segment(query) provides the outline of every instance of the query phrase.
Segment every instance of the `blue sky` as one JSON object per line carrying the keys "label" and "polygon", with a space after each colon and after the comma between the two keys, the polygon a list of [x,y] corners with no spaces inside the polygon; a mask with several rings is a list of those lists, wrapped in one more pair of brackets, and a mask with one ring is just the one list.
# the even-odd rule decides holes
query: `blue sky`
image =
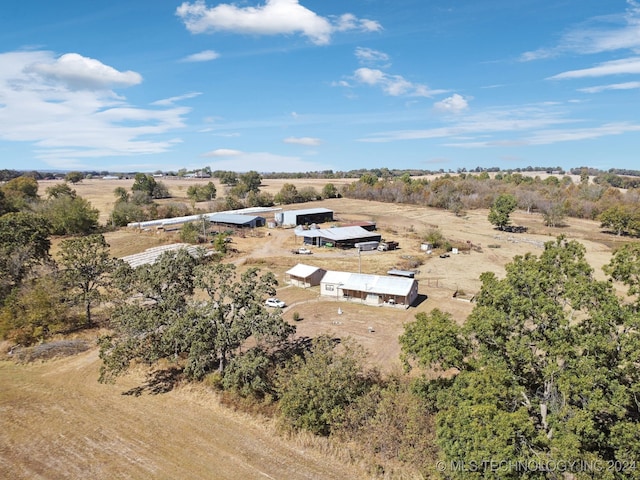
{"label": "blue sky", "polygon": [[640,169],[640,0],[239,0],[235,2],[148,0],[24,0],[3,8],[0,18],[0,168],[135,171],[192,169],[280,171],[343,170],[378,167],[455,170],[459,168],[548,166]]}

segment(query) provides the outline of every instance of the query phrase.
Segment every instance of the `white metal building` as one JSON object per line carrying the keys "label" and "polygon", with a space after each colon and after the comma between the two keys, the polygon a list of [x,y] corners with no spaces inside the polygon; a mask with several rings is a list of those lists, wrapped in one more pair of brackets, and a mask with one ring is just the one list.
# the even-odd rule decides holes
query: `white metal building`
{"label": "white metal building", "polygon": [[291,226],[308,225],[333,221],[333,211],[325,208],[311,208],[309,209],[305,209],[285,211],[279,212],[275,214],[275,220],[278,225],[285,226]]}
{"label": "white metal building", "polygon": [[391,276],[385,276],[333,271],[327,271],[321,281],[321,295],[343,301],[355,301],[369,305],[402,306],[407,309],[418,297],[418,283],[416,279]]}

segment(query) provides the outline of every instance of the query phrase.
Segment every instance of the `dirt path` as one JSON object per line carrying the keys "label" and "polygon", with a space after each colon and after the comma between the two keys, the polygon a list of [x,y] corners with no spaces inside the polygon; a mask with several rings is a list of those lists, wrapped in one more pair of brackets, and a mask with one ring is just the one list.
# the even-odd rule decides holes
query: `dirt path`
{"label": "dirt path", "polygon": [[199,386],[183,387],[164,394],[123,395],[122,392],[141,384],[142,377],[133,375],[114,385],[97,384],[99,363],[97,349],[76,356],[35,365],[18,365],[8,362],[0,362],[0,479],[112,479],[117,478],[138,479],[342,479],[365,478],[361,472],[286,441],[276,434],[272,425],[230,411],[219,405],[214,395]]}

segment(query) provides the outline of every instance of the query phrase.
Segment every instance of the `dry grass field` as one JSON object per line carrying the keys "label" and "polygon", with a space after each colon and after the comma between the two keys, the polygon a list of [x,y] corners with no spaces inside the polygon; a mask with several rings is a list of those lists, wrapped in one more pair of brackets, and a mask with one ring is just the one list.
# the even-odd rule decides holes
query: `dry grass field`
{"label": "dry grass field", "polygon": [[[141,372],[134,372],[112,385],[97,384],[99,362],[96,347],[72,357],[25,365],[0,361],[0,478],[170,478],[237,479],[268,478],[297,479],[368,478],[363,472],[299,443],[280,438],[269,422],[246,417],[221,407],[216,397],[202,386],[181,387],[164,394],[121,395],[125,391],[145,382]],[[399,241],[400,250],[389,252],[356,252],[313,247],[311,256],[292,255],[291,250],[300,244],[292,230],[263,228],[234,235],[230,259],[241,269],[256,266],[273,271],[280,281],[278,296],[287,303],[283,317],[297,326],[297,335],[310,337],[325,333],[338,337],[352,337],[368,350],[370,363],[389,373],[400,368],[398,336],[417,313],[437,308],[451,313],[461,323],[474,307],[470,301],[453,298],[454,291],[464,292],[467,298],[478,292],[481,272],[492,271],[501,276],[507,263],[516,255],[542,252],[542,244],[561,234],[580,240],[586,247],[588,259],[598,275],[609,260],[614,243],[611,237],[600,232],[597,222],[569,219],[567,228],[547,229],[538,215],[512,214],[513,223],[529,228],[526,234],[510,234],[494,230],[487,220],[487,211],[471,211],[460,217],[444,211],[409,205],[389,204],[346,199],[333,199],[286,208],[326,207],[335,211],[336,223],[373,219],[385,239]],[[404,268],[408,262],[417,262],[420,303],[408,309],[364,306],[320,297],[318,288],[302,289],[285,284],[285,272],[298,262],[333,269],[384,275],[392,267]],[[124,256],[153,246],[177,241],[176,233],[124,229],[106,234],[114,256]],[[113,189],[120,185],[128,189],[133,181],[85,180],[73,188],[101,211],[101,220],[106,219],[113,205]],[[464,246],[470,241],[477,249],[445,258],[420,251],[421,236],[429,229],[437,227],[448,240]],[[185,201],[186,188],[195,180],[166,180],[172,195]],[[275,194],[287,180],[268,180],[263,189]],[[326,181],[295,180],[296,186],[311,185],[320,190]],[[301,319],[293,322],[294,311]],[[43,182],[41,193],[50,184]]]}

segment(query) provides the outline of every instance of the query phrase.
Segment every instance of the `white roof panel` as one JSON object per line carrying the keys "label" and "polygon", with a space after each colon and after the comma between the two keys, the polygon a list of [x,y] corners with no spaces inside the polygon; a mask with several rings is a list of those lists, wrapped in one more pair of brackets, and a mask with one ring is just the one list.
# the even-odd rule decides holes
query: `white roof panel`
{"label": "white roof panel", "polygon": [[318,267],[312,266],[304,264],[298,264],[292,268],[285,273],[293,276],[302,278],[306,278],[312,275],[319,270],[322,270]]}

